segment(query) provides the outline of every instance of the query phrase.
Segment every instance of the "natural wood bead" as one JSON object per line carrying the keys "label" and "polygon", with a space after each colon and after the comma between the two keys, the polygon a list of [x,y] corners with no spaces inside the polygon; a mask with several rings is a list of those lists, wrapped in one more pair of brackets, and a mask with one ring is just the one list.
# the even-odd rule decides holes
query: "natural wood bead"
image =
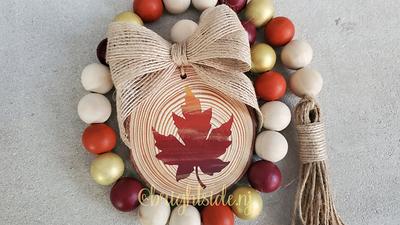
{"label": "natural wood bead", "polygon": [[321,75],[319,72],[308,67],[303,68],[297,71],[291,76],[289,84],[292,92],[299,97],[304,97],[305,95],[312,96],[314,97],[318,95],[322,88],[323,84],[323,80]]}
{"label": "natural wood bead", "polygon": [[281,60],[282,62],[287,68],[292,69],[299,69],[304,67],[308,65],[312,61],[313,55],[313,51],[309,43],[303,40],[294,40],[290,42],[282,49],[281,56]]}

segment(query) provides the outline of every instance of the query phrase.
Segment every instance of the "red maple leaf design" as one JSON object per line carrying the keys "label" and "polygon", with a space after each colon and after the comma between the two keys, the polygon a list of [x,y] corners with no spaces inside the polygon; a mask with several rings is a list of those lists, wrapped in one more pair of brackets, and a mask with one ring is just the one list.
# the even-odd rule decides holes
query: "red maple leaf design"
{"label": "red maple leaf design", "polygon": [[185,88],[186,95],[185,98],[185,104],[181,106],[183,118],[172,112],[172,117],[175,125],[178,129],[178,133],[183,143],[174,136],[170,135],[166,136],[159,133],[153,128],[153,134],[155,141],[155,146],[161,151],[155,156],[166,165],[177,165],[176,178],[177,181],[189,177],[192,172],[195,171],[197,180],[203,189],[207,186],[200,180],[199,173],[199,169],[205,174],[212,176],[215,173],[219,172],[227,166],[230,162],[225,162],[218,158],[225,153],[227,149],[231,144],[229,138],[231,135],[231,129],[233,121],[233,116],[225,123],[216,129],[211,129],[212,107],[202,112],[200,101],[193,94],[190,88]]}

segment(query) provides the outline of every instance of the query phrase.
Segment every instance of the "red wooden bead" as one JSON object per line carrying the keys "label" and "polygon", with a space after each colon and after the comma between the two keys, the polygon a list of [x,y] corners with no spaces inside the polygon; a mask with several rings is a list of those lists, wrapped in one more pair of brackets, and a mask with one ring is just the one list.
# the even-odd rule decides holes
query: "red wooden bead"
{"label": "red wooden bead", "polygon": [[252,164],[248,172],[248,178],[250,185],[258,191],[267,193],[276,191],[280,186],[282,177],[279,169],[276,165],[271,162],[262,160],[261,160]]}
{"label": "red wooden bead", "polygon": [[224,4],[228,5],[231,9],[237,13],[238,13],[246,6],[247,0],[219,0],[219,4]]}
{"label": "red wooden bead", "polygon": [[110,198],[111,202],[115,208],[121,211],[126,212],[131,211],[138,207],[139,206],[140,192],[143,188],[142,184],[138,181],[134,179],[125,177],[118,180],[114,185],[111,190],[110,194]]}
{"label": "red wooden bead", "polygon": [[101,64],[102,63],[104,65],[108,66],[107,62],[106,61],[107,44],[107,39],[103,39],[105,40],[102,40],[99,44],[97,48],[97,57]]}
{"label": "red wooden bead", "polygon": [[162,15],[163,11],[163,5],[162,0],[134,0],[134,12],[139,15],[139,16],[142,20],[146,22],[150,22],[158,20]]}
{"label": "red wooden bead", "polygon": [[246,31],[247,32],[250,45],[254,44],[256,40],[256,33],[257,35],[256,26],[250,21],[241,21],[242,25]]}
{"label": "red wooden bead", "polygon": [[274,46],[281,46],[285,45],[290,42],[293,38],[295,33],[295,28],[293,24],[288,18],[284,17],[276,17],[271,20],[266,24],[265,29],[265,38],[267,43]]}
{"label": "red wooden bead", "polygon": [[234,225],[234,215],[230,207],[226,205],[218,204],[213,204],[215,205],[210,205],[205,207],[201,212],[201,216],[203,224],[204,225]]}
{"label": "red wooden bead", "polygon": [[281,98],[285,95],[286,89],[286,81],[284,77],[279,73],[274,71],[269,71],[262,74],[256,79],[255,84],[255,88],[257,95],[261,98],[266,101],[272,101],[277,100]]}
{"label": "red wooden bead", "polygon": [[85,149],[92,153],[97,154],[105,153],[106,152],[110,151],[116,146],[117,136],[115,132],[112,128],[105,124],[92,124],[86,128],[83,133],[82,138],[82,142]]}

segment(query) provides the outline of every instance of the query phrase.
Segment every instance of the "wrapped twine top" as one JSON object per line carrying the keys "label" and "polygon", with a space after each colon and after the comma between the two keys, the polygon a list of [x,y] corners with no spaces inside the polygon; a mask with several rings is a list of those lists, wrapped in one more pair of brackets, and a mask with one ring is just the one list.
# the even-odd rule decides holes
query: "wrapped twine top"
{"label": "wrapped twine top", "polygon": [[327,159],[326,143],[325,136],[325,132],[324,125],[321,121],[321,114],[319,105],[315,101],[312,97],[306,96],[300,101],[295,110],[296,121],[297,123],[296,127],[298,135],[299,149],[299,158],[302,164],[314,162],[323,161]]}
{"label": "wrapped twine top", "polygon": [[253,85],[249,78],[242,73],[250,69],[251,63],[250,52],[247,34],[241,24],[236,14],[226,4],[205,10],[202,14],[197,30],[185,42],[172,45],[157,34],[143,26],[117,22],[110,25],[108,31],[107,61],[110,66],[113,81],[117,92],[116,96],[118,120],[122,139],[129,147],[128,133],[124,126],[125,121],[146,98],[159,88],[168,79],[177,74],[176,71],[181,70],[181,74],[187,70],[193,70],[194,74],[198,75],[205,84],[255,109],[261,125],[262,119]]}

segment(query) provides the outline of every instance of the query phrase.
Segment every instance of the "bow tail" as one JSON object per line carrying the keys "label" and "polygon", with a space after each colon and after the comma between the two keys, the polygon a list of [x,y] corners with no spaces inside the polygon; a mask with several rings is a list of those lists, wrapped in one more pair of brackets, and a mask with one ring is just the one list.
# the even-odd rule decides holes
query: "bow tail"
{"label": "bow tail", "polygon": [[130,141],[131,131],[132,125],[131,116],[141,104],[145,103],[147,98],[152,95],[155,91],[159,90],[164,83],[173,75],[176,69],[176,65],[170,64],[172,65],[165,69],[157,71],[150,73],[143,74],[142,76],[134,76],[134,79],[126,80],[116,87],[116,103],[118,123],[120,132],[120,136],[123,142],[130,148]]}
{"label": "bow tail", "polygon": [[244,103],[254,109],[257,115],[258,121],[258,130],[260,130],[263,123],[263,119],[261,111],[260,111],[255,93],[254,87],[251,81],[247,76],[240,72],[228,72],[217,70],[211,67],[207,67],[203,66],[193,65],[194,71],[200,76],[204,83],[205,83],[211,87],[216,89],[240,102]]}

